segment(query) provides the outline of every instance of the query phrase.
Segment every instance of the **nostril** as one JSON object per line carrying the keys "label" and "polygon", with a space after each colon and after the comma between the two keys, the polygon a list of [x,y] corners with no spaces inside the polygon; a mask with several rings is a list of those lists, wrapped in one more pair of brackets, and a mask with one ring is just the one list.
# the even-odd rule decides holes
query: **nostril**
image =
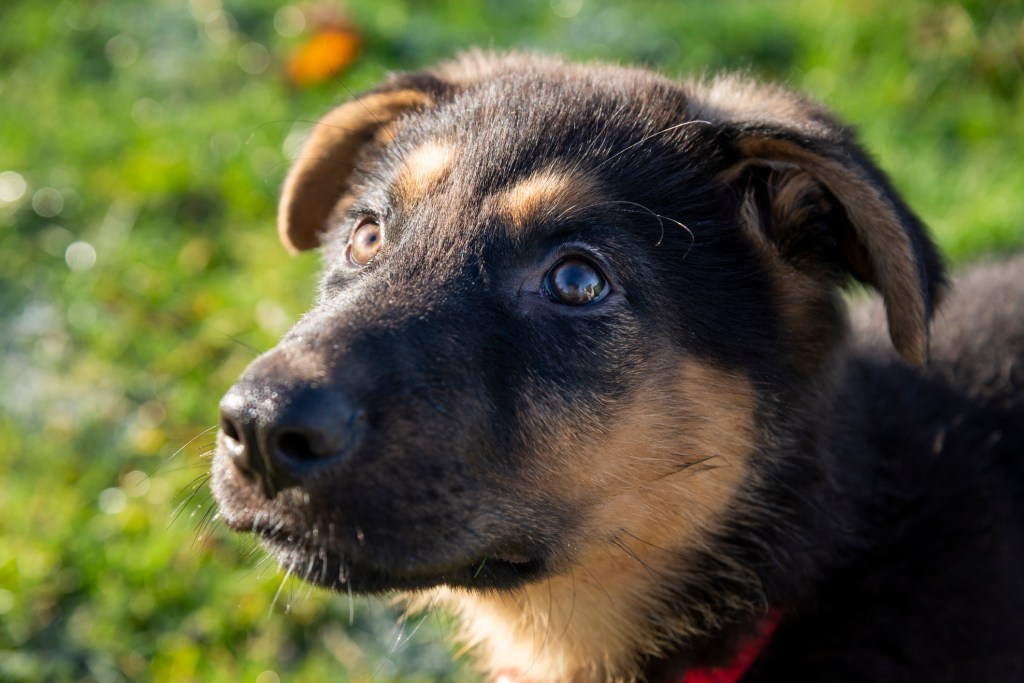
{"label": "nostril", "polygon": [[222,414],[220,422],[220,429],[223,440],[223,447],[239,471],[245,475],[251,477],[257,474],[258,460],[253,460],[254,454],[249,451],[253,443],[247,443],[242,427],[237,423],[235,418]]}
{"label": "nostril", "polygon": [[241,436],[233,420],[222,416],[220,423],[220,428],[225,437],[230,440],[236,442],[241,442]]}
{"label": "nostril", "polygon": [[325,454],[321,454],[315,449],[306,435],[295,431],[283,431],[276,436],[275,443],[275,451],[294,461],[302,461],[306,462],[321,459]]}

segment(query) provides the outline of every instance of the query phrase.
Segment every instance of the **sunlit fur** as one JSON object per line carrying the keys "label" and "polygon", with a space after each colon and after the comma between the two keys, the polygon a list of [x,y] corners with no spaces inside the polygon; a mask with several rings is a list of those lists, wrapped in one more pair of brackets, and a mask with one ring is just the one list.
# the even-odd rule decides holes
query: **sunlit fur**
{"label": "sunlit fur", "polygon": [[[1024,259],[983,266],[948,294],[942,262],[923,225],[845,127],[816,102],[736,76],[678,83],[645,71],[530,56],[473,53],[430,70],[399,75],[331,112],[315,130],[284,184],[278,225],[286,248],[324,247],[325,271],[317,302],[275,348],[255,361],[224,400],[212,486],[228,526],[256,534],[290,573],[342,592],[403,592],[414,610],[448,606],[461,616],[463,637],[488,675],[508,674],[526,682],[675,681],[687,670],[725,665],[770,612],[781,614],[778,629],[742,682],[787,681],[1024,681],[1024,533]],[[566,306],[545,296],[544,278],[564,258],[584,259],[607,280],[607,296],[588,306]],[[382,226],[381,250],[362,268],[343,257],[353,229],[367,218]],[[880,301],[857,306],[851,327],[841,289],[851,278],[877,290]]]}

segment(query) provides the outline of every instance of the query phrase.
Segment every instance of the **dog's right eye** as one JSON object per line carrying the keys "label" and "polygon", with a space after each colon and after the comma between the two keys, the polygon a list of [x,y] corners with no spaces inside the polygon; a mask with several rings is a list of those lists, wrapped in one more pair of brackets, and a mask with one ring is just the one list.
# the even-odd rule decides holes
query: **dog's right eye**
{"label": "dog's right eye", "polygon": [[353,231],[346,250],[348,258],[351,264],[358,267],[363,267],[371,261],[380,249],[383,239],[382,227],[373,218],[362,218]]}
{"label": "dog's right eye", "polygon": [[582,306],[600,301],[608,293],[608,284],[604,276],[597,267],[588,261],[577,257],[569,257],[560,261],[549,270],[544,280],[542,289],[549,299],[557,303],[574,306]]}

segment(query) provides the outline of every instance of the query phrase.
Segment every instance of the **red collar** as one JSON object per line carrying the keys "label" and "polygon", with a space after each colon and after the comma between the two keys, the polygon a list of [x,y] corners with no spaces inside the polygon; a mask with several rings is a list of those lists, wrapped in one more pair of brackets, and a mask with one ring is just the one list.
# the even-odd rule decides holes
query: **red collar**
{"label": "red collar", "polygon": [[[713,669],[691,669],[684,674],[677,683],[738,683],[742,677],[768,644],[779,622],[780,616],[778,610],[772,610],[764,620],[758,632],[743,642],[733,661],[726,666]],[[494,679],[494,683],[525,683],[529,679],[522,677],[516,670],[501,671]]]}
{"label": "red collar", "polygon": [[777,611],[771,611],[763,622],[759,631],[743,643],[732,662],[724,667],[712,669],[694,669],[685,673],[678,683],[737,683],[766,647],[778,624],[780,616]]}

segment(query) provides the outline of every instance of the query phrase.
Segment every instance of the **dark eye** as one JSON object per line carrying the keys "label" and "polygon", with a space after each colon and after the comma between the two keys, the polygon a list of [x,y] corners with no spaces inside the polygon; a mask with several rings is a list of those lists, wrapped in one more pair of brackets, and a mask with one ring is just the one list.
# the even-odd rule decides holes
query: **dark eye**
{"label": "dark eye", "polygon": [[347,248],[348,258],[353,265],[361,267],[367,265],[374,257],[380,249],[383,239],[383,234],[381,226],[371,218],[363,218],[353,231]]}
{"label": "dark eye", "polygon": [[560,261],[551,268],[546,275],[543,284],[543,291],[553,302],[569,305],[580,306],[600,301],[608,292],[608,283],[596,266],[581,258],[569,257]]}

